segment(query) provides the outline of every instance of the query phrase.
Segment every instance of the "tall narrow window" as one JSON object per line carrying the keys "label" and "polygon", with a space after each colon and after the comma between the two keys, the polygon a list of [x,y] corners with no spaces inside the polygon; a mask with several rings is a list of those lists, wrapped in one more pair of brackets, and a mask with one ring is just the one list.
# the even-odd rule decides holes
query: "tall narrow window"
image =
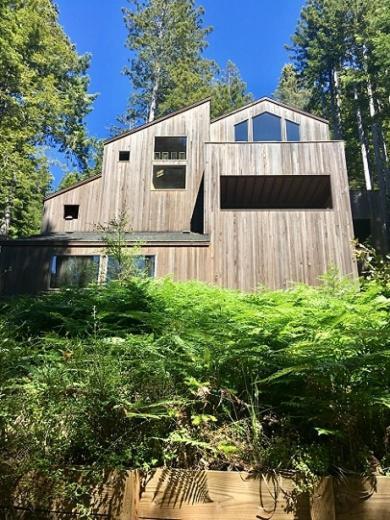
{"label": "tall narrow window", "polygon": [[67,220],[74,220],[78,219],[79,215],[79,205],[64,205],[64,219]]}
{"label": "tall narrow window", "polygon": [[234,126],[235,134],[235,141],[240,141],[244,142],[248,141],[248,120],[239,123]]}
{"label": "tall narrow window", "polygon": [[159,165],[161,166],[154,165],[153,170],[153,188],[156,190],[172,190],[185,189],[186,185],[186,166],[169,166]]}
{"label": "tall narrow window", "polygon": [[187,137],[155,137],[155,141],[154,156],[155,160],[186,160],[187,154]]}
{"label": "tall narrow window", "polygon": [[100,256],[54,256],[51,261],[50,284],[50,288],[77,287],[82,288],[88,286],[89,284],[97,281],[99,268]]}
{"label": "tall narrow window", "polygon": [[[153,277],[155,276],[155,255],[136,255],[132,257],[132,262],[130,268],[133,274],[142,276]],[[107,262],[107,266],[106,281],[110,281],[118,279],[123,271],[124,267],[120,265],[117,258],[113,256],[108,256]]]}
{"label": "tall narrow window", "polygon": [[300,141],[300,125],[296,123],[286,119],[286,131],[287,141]]}
{"label": "tall narrow window", "polygon": [[253,118],[253,141],[281,141],[281,118],[270,113],[265,112]]}

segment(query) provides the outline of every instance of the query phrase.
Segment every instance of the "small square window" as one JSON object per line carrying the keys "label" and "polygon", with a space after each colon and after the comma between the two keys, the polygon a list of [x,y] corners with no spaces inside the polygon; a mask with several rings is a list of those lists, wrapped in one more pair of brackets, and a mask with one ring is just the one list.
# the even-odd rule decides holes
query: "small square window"
{"label": "small square window", "polygon": [[122,162],[126,162],[130,160],[130,151],[119,151],[119,161]]}
{"label": "small square window", "polygon": [[78,219],[79,215],[79,205],[64,205],[64,219],[67,220],[74,220]]}

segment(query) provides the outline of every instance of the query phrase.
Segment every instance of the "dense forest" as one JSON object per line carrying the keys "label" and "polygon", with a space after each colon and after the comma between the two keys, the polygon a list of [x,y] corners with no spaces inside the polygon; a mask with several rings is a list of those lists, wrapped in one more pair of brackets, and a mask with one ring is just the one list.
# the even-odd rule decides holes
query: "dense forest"
{"label": "dense forest", "polygon": [[390,0],[308,0],[303,10],[290,46],[292,62],[284,67],[275,96],[284,101],[329,118],[333,138],[345,140],[349,179],[352,188],[374,189],[379,191],[380,236],[386,250],[388,238],[390,217],[390,180],[388,151],[390,144],[390,105],[389,101],[390,85]]}

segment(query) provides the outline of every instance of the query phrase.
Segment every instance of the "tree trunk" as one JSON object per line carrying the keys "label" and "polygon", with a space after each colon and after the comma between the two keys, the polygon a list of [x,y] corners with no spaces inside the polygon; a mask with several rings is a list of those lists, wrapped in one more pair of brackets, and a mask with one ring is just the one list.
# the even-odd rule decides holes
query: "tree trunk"
{"label": "tree trunk", "polygon": [[383,255],[389,251],[389,225],[390,221],[389,206],[389,171],[387,161],[387,155],[381,125],[379,121],[371,81],[367,80],[367,90],[369,101],[369,107],[373,140],[374,155],[377,181],[378,181],[379,193],[380,227],[382,237],[381,242],[381,248]]}
{"label": "tree trunk", "polygon": [[150,105],[149,107],[148,118],[148,122],[152,122],[155,118],[155,114],[157,106],[157,101],[159,89],[159,76],[160,70],[159,72],[159,67],[157,67],[157,72],[155,81],[153,86]]}
{"label": "tree trunk", "polygon": [[357,91],[356,87],[354,87],[354,99],[356,103],[356,113],[358,130],[359,140],[360,145],[361,149],[363,168],[364,175],[365,181],[365,186],[367,191],[371,191],[372,189],[371,173],[370,172],[368,156],[369,156],[368,145],[366,136],[363,124],[363,120]]}
{"label": "tree trunk", "polygon": [[8,199],[6,203],[4,211],[4,215],[0,222],[0,236],[8,236],[9,234],[10,227],[11,221],[11,207]]}
{"label": "tree trunk", "polygon": [[329,82],[330,88],[331,106],[331,110],[333,125],[334,134],[335,138],[341,140],[343,136],[341,121],[341,101],[339,85],[339,80],[338,73],[336,69],[331,69],[329,72]]}

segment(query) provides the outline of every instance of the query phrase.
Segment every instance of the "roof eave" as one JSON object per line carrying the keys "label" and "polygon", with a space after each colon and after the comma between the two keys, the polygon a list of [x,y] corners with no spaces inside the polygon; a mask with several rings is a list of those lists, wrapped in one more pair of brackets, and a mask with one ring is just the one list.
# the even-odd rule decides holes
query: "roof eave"
{"label": "roof eave", "polygon": [[262,102],[267,101],[273,103],[282,107],[288,109],[306,116],[317,120],[326,124],[330,124],[328,120],[319,116],[310,113],[290,105],[284,103],[278,100],[271,98],[267,96],[264,96],[239,108],[231,111],[218,117],[211,120],[211,124],[212,124],[223,119],[241,111],[256,105]]}

